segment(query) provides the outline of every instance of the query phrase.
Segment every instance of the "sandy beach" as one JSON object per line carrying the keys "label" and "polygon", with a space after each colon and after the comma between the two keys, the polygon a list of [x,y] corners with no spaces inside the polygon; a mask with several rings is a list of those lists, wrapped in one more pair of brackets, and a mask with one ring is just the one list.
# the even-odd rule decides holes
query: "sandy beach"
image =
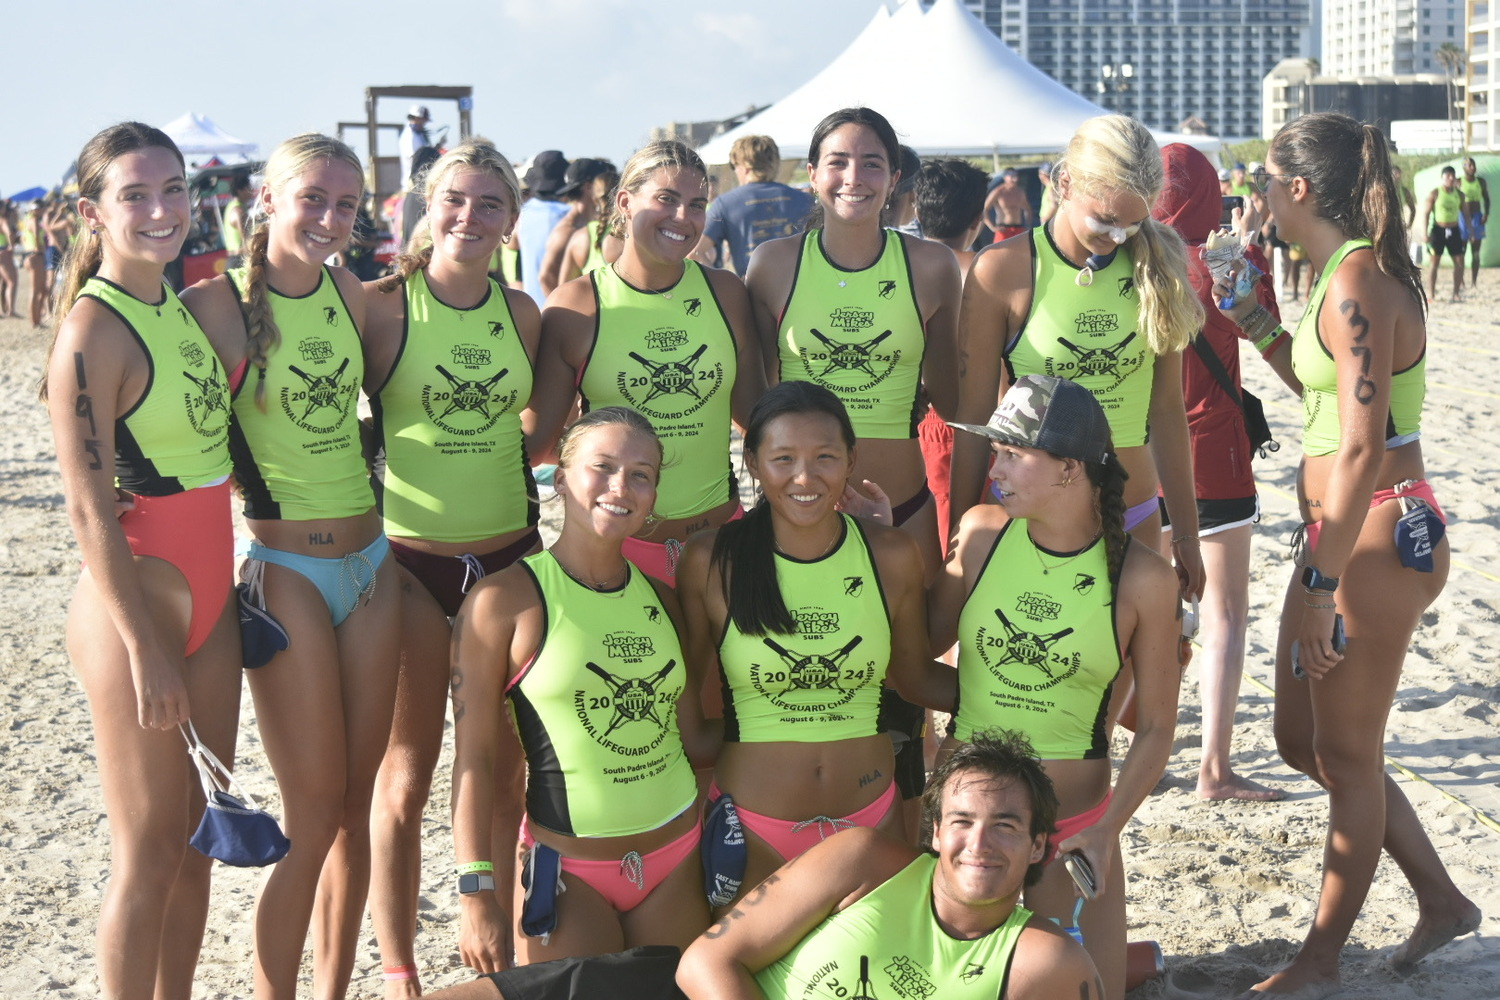
{"label": "sandy beach", "polygon": [[[1385,969],[1384,959],[1405,939],[1415,918],[1415,899],[1396,867],[1385,859],[1344,956],[1344,997],[1374,1000],[1470,1000],[1500,997],[1500,943],[1488,938],[1500,913],[1500,677],[1500,504],[1489,491],[1500,467],[1500,382],[1481,374],[1500,360],[1500,273],[1488,272],[1464,304],[1437,303],[1431,311],[1424,450],[1437,495],[1449,515],[1454,571],[1414,638],[1388,732],[1389,762],[1460,886],[1489,916],[1479,934],[1447,946],[1403,980]],[[0,973],[0,996],[70,999],[97,996],[93,933],[108,862],[107,830],[99,795],[87,706],[63,649],[63,619],[78,569],[44,410],[34,396],[48,337],[20,319],[0,322],[0,410],[6,430],[0,441],[0,555],[5,577],[0,670],[0,949],[11,956]],[[1286,540],[1295,523],[1294,480],[1301,426],[1295,399],[1247,349],[1245,384],[1263,398],[1282,451],[1256,463],[1263,509],[1252,559],[1250,642],[1233,755],[1235,770],[1289,791],[1281,803],[1202,803],[1193,795],[1199,754],[1198,687],[1191,667],[1185,682],[1175,752],[1167,774],[1124,834],[1132,939],[1157,939],[1168,959],[1168,977],[1131,993],[1132,998],[1227,998],[1258,981],[1290,957],[1314,912],[1327,810],[1326,795],[1279,763],[1272,738],[1271,661],[1279,603],[1288,575]],[[428,989],[469,980],[457,954],[458,907],[452,885],[448,807],[451,740],[427,813],[417,955]],[[196,997],[249,997],[252,909],[260,873],[218,866]],[[244,782],[274,814],[280,811],[246,691],[236,765]],[[350,997],[381,996],[379,959],[367,924]]]}

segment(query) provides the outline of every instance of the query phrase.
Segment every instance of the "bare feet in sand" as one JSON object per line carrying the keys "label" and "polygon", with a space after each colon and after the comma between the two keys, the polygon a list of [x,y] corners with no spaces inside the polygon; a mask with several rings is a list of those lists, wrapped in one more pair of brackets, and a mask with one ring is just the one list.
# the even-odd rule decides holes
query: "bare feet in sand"
{"label": "bare feet in sand", "polygon": [[1388,959],[1388,963],[1392,970],[1403,975],[1412,972],[1417,964],[1427,955],[1454,939],[1475,931],[1482,921],[1482,912],[1468,900],[1464,900],[1464,906],[1456,912],[1447,912],[1439,914],[1421,914],[1411,935],[1405,943],[1396,949]]}
{"label": "bare feet in sand", "polygon": [[1230,773],[1227,778],[1215,781],[1200,773],[1196,794],[1201,799],[1211,801],[1236,800],[1251,801],[1279,801],[1285,799],[1286,795],[1284,791],[1268,787],[1244,777]]}
{"label": "bare feet in sand", "polygon": [[1236,997],[1235,1000],[1322,1000],[1342,992],[1342,987],[1336,973],[1333,978],[1309,978],[1317,975],[1310,970],[1301,968],[1294,963]]}

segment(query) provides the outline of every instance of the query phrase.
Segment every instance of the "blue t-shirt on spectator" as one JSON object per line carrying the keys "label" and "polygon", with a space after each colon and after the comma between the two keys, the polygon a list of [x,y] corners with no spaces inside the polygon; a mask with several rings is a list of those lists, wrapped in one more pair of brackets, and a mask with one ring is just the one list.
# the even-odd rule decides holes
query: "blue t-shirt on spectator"
{"label": "blue t-shirt on spectator", "polygon": [[734,271],[742,276],[746,273],[751,252],[761,243],[802,232],[802,222],[811,208],[812,199],[809,194],[781,183],[752,181],[728,191],[713,201],[708,209],[705,235],[717,249],[725,241],[729,241]]}

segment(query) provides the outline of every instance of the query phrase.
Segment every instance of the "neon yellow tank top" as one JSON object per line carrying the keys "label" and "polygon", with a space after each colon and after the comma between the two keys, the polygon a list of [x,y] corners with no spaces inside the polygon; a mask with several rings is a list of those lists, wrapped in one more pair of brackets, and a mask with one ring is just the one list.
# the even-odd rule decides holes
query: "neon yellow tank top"
{"label": "neon yellow tank top", "polygon": [[607,265],[599,246],[599,233],[600,223],[597,219],[586,223],[588,246],[588,254],[582,266],[581,273],[587,275]]}
{"label": "neon yellow tank top", "polygon": [[594,837],[629,835],[657,829],[689,807],[696,797],[695,779],[681,742],[675,711],[687,677],[677,633],[646,576],[630,568],[622,588],[601,593],[572,580],[548,550],[522,559],[541,595],[545,622],[542,643],[507,691],[512,713],[528,761],[527,806],[529,818],[548,829],[571,836]]}
{"label": "neon yellow tank top", "polygon": [[1104,723],[1113,683],[1122,665],[1114,613],[1114,585],[1108,574],[1107,547],[1101,536],[1074,557],[1062,557],[1039,549],[1030,539],[1024,518],[1004,525],[959,616],[959,693],[954,732],[959,739],[970,740],[974,733],[997,727],[1024,732],[1042,759],[1097,759],[1109,756]]}
{"label": "neon yellow tank top", "polygon": [[936,858],[925,853],[876,889],[823,920],[783,957],[754,975],[767,1000],[807,1000],[811,998],[940,998],[944,1000],[992,1000],[1004,996],[1012,954],[1032,913],[1019,903],[1006,921],[989,934],[970,940],[953,939],[937,924],[930,903]]}
{"label": "neon yellow tank top", "polygon": [[700,265],[688,260],[679,283],[662,293],[640,292],[620,278],[613,267],[600,268],[591,275],[596,301],[595,337],[580,378],[583,412],[610,405],[622,405],[650,419],[665,450],[655,511],[662,519],[690,518],[739,496],[730,461],[731,395],[737,372],[736,341]]}
{"label": "neon yellow tank top", "polygon": [[1139,325],[1139,304],[1129,249],[1121,247],[1107,268],[1094,272],[1090,286],[1079,286],[1076,281],[1081,269],[1064,258],[1053,242],[1049,225],[1029,231],[1034,271],[1032,306],[1028,317],[1006,353],[1011,379],[1030,374],[1057,376],[1088,387],[1105,411],[1116,448],[1145,445],[1155,358]]}
{"label": "neon yellow tank top", "polygon": [[382,442],[386,453],[383,513],[387,534],[458,543],[488,538],[535,524],[539,517],[536,488],[525,453],[519,416],[531,397],[533,370],[500,287],[491,279],[485,299],[465,311],[446,305],[431,292],[420,269],[405,281],[406,320],[396,364],[371,401],[377,440]]}
{"label": "neon yellow tank top", "polygon": [[1435,225],[1442,227],[1450,227],[1458,224],[1464,199],[1461,190],[1457,189],[1450,191],[1440,187],[1437,191],[1437,197],[1434,205],[1433,216]]}
{"label": "neon yellow tank top", "polygon": [[826,387],[844,403],[859,438],[914,439],[920,415],[917,406],[926,338],[903,236],[894,230],[885,230],[885,248],[870,267],[857,271],[844,270],[826,258],[821,244],[821,230],[812,230],[803,236],[791,292],[778,323],[780,380],[806,380]]}
{"label": "neon yellow tank top", "polygon": [[165,283],[160,305],[143,302],[113,283],[96,276],[86,282],[79,294],[96,300],[120,318],[144,352],[149,370],[147,389],[139,401],[115,423],[115,464],[117,488],[145,496],[165,496],[224,481],[231,472],[228,444],[230,399],[227,374],[199,325]]}
{"label": "neon yellow tank top", "polygon": [[[1338,451],[1341,439],[1338,406],[1336,363],[1321,338],[1318,328],[1318,317],[1331,280],[1338,267],[1351,252],[1372,246],[1368,240],[1351,240],[1342,245],[1329,260],[1307,301],[1307,308],[1297,326],[1293,339],[1292,356],[1293,368],[1303,385],[1304,453],[1310,456],[1328,455]],[[1386,448],[1395,448],[1420,438],[1421,413],[1425,398],[1425,345],[1415,364],[1390,376],[1390,408],[1386,416]]]}
{"label": "neon yellow tank top", "polygon": [[0,230],[0,251],[9,248],[10,244],[10,238],[4,230]]}
{"label": "neon yellow tank top", "polygon": [[864,532],[855,519],[843,514],[844,530],[839,545],[826,556],[806,562],[775,552],[777,583],[797,627],[795,635],[747,636],[729,620],[718,648],[725,687],[725,740],[729,742],[830,742],[876,734],[881,689],[891,656],[891,628],[883,590]]}
{"label": "neon yellow tank top", "polygon": [[29,218],[22,221],[19,227],[18,239],[22,251],[29,254],[37,251],[38,243],[34,220]]}
{"label": "neon yellow tank top", "polygon": [[[331,273],[325,267],[317,287],[308,295],[293,299],[268,288],[268,297],[282,338],[263,369],[249,372],[234,396],[230,444],[238,486],[245,500],[244,515],[252,519],[306,520],[355,516],[375,505],[361,446],[356,405],[364,370],[360,338]],[[237,297],[245,284],[247,267],[227,272]],[[255,403],[257,380],[266,381],[264,412]]]}
{"label": "neon yellow tank top", "polygon": [[1482,203],[1483,196],[1482,187],[1478,176],[1474,180],[1460,179],[1459,189],[1464,202]]}

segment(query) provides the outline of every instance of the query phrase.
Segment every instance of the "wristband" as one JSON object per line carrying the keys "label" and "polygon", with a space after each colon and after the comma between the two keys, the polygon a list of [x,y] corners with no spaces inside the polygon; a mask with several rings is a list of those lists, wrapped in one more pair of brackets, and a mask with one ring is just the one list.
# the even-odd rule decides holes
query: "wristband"
{"label": "wristband", "polygon": [[1191,541],[1200,541],[1200,537],[1197,535],[1182,535],[1178,536],[1174,536],[1171,541],[1172,546],[1181,543]]}
{"label": "wristband", "polygon": [[1264,354],[1269,347],[1281,336],[1284,331],[1281,325],[1277,324],[1272,330],[1260,339],[1254,342],[1254,347],[1259,353]]}
{"label": "wristband", "polygon": [[417,968],[415,964],[409,964],[398,966],[383,966],[382,977],[384,981],[397,981],[408,980],[417,978]]}
{"label": "wristband", "polygon": [[494,873],[494,863],[486,861],[478,861],[460,864],[456,866],[456,873],[460,875],[476,873]]}
{"label": "wristband", "polygon": [[1305,606],[1309,608],[1322,610],[1335,609],[1337,604],[1333,603],[1314,603],[1305,599],[1304,602]]}

